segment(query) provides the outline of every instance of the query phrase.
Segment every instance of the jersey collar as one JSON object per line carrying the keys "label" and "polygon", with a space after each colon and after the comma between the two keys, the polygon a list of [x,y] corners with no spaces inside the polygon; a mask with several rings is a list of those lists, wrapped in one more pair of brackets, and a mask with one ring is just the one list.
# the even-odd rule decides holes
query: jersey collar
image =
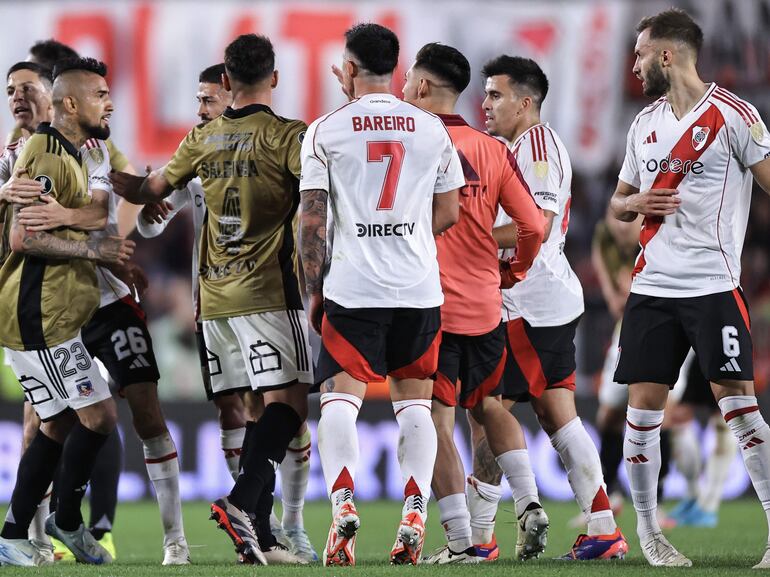
{"label": "jersey collar", "polygon": [[254,104],[250,104],[238,109],[234,109],[228,106],[222,115],[228,118],[233,119],[242,118],[261,111],[267,112],[272,114],[271,108],[265,105],[256,103]]}
{"label": "jersey collar", "polygon": [[67,153],[76,158],[80,162],[81,160],[80,151],[56,129],[51,126],[47,121],[39,124],[35,132],[43,134],[48,134],[54,137],[62,146]]}
{"label": "jersey collar", "polygon": [[436,114],[443,122],[445,126],[467,126],[468,124],[461,115],[457,114]]}

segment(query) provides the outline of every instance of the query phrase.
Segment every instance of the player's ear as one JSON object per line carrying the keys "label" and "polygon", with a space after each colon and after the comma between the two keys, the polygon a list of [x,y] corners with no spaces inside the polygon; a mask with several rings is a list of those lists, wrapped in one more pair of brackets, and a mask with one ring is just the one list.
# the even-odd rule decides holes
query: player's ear
{"label": "player's ear", "polygon": [[221,76],[223,86],[226,91],[231,92],[231,87],[229,79],[227,73],[223,73]]}
{"label": "player's ear", "polygon": [[66,96],[62,98],[62,101],[65,111],[70,114],[74,114],[77,110],[77,100],[72,96]]}
{"label": "player's ear", "polygon": [[345,67],[345,71],[350,78],[355,78],[358,74],[358,68],[355,62],[349,59],[344,61],[343,66]]}
{"label": "player's ear", "polygon": [[673,62],[673,52],[667,49],[663,49],[660,55],[660,61],[661,67],[671,66]]}
{"label": "player's ear", "polygon": [[277,70],[274,70],[272,73],[271,81],[270,85],[271,89],[275,89],[276,88],[278,84],[279,74]]}
{"label": "player's ear", "polygon": [[418,98],[426,98],[430,96],[430,82],[425,78],[420,78],[417,89],[417,94]]}

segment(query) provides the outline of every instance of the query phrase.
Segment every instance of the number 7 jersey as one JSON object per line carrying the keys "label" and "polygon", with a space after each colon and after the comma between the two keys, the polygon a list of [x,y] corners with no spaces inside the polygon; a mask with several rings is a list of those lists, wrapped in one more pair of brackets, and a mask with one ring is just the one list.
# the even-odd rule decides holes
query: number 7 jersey
{"label": "number 7 jersey", "polygon": [[432,196],[462,187],[465,183],[461,164],[448,132],[438,117],[388,94],[368,94],[311,123],[302,147],[302,171],[300,191],[322,189],[329,194],[329,220],[327,228],[327,266],[324,279],[324,297],[348,308],[428,308],[441,305],[443,301],[432,227]]}

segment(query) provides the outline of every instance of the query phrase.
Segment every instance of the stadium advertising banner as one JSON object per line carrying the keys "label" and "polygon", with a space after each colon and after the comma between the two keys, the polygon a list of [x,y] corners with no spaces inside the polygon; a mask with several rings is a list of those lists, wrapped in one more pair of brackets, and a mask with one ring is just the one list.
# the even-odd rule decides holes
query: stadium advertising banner
{"label": "stadium advertising banner", "polygon": [[[0,7],[0,21],[25,23],[8,28],[0,38],[0,66],[4,70],[27,56],[27,47],[35,40],[53,37],[73,46],[82,54],[96,57],[108,63],[115,110],[112,120],[113,140],[137,166],[166,162],[188,130],[197,122],[195,96],[199,71],[221,60],[225,45],[239,33],[256,32],[268,35],[275,44],[280,78],[273,107],[280,114],[309,122],[345,101],[329,66],[341,62],[343,32],[356,21],[376,21],[393,29],[402,40],[401,66],[397,69],[393,87],[399,92],[410,61],[423,44],[437,40],[461,49],[473,66],[474,80],[461,101],[461,112],[473,125],[483,126],[482,112],[483,86],[479,71],[485,61],[504,52],[536,58],[552,82],[543,114],[559,132],[571,154],[573,165],[580,170],[602,170],[613,158],[625,135],[617,132],[622,91],[623,68],[628,51],[630,2],[596,1],[539,3],[485,2],[483,11],[473,2],[334,2],[330,3],[256,2],[65,2],[3,3]],[[0,131],[7,135],[12,121],[6,109],[0,116]]]}
{"label": "stadium advertising banner", "polygon": [[[205,403],[164,403],[163,408],[180,456],[181,475],[180,480],[181,493],[184,500],[217,498],[231,489],[232,479],[226,468],[220,445],[220,433],[213,405]],[[355,480],[357,498],[363,500],[386,498],[400,500],[403,496],[403,483],[397,459],[398,428],[390,402],[366,401],[357,422],[360,441],[360,458]],[[565,473],[548,437],[539,427],[528,404],[522,404],[515,410],[526,434],[532,464],[540,493],[544,498],[569,501],[574,498]],[[125,444],[124,468],[119,487],[119,500],[130,501],[153,497],[143,461],[142,447],[131,426],[131,417],[125,402],[119,401],[120,428]],[[0,503],[9,501],[14,484],[21,447],[21,404],[4,403],[0,409]],[[307,500],[327,498],[316,443],[316,429],[318,418],[318,399],[311,396],[309,425],[313,439]],[[739,453],[733,462],[724,489],[725,499],[738,497],[750,489],[750,482]],[[455,441],[467,471],[471,471],[470,440],[464,415],[458,411]],[[578,400],[578,410],[589,433],[598,445],[598,439],[592,421],[596,411],[596,402]],[[685,494],[685,480],[674,469],[666,479],[665,498],[678,498]],[[696,424],[704,457],[710,453],[714,445],[713,435],[701,436],[701,426]],[[621,465],[620,479],[627,491],[625,468]],[[510,496],[507,484],[503,482],[506,498]],[[276,492],[280,495],[280,483],[276,483]]]}

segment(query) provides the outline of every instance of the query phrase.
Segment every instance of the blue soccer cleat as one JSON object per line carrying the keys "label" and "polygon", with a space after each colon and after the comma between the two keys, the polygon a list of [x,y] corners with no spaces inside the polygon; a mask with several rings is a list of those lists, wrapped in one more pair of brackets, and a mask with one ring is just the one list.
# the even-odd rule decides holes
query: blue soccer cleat
{"label": "blue soccer cleat", "polygon": [[568,553],[559,558],[563,560],[575,560],[580,561],[614,559],[623,559],[628,551],[628,544],[618,527],[613,534],[605,535],[593,535],[591,536],[583,534],[579,535],[572,548]]}

